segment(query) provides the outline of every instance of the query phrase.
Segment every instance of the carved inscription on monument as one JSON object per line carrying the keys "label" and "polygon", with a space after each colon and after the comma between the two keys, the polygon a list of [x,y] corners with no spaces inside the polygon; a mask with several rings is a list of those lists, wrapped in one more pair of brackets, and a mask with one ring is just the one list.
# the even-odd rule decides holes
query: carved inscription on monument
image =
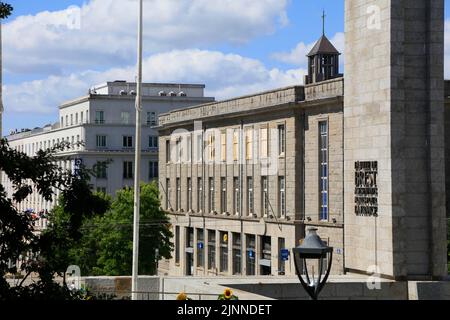
{"label": "carved inscription on monument", "polygon": [[365,162],[355,162],[355,214],[361,216],[378,216],[378,189],[377,185],[378,165],[378,161],[367,161]]}

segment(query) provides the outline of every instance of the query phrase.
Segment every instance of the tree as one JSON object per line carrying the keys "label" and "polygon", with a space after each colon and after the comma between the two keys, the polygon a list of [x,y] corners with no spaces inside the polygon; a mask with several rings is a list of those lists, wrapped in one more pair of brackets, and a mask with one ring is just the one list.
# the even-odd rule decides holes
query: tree
{"label": "tree", "polygon": [[[13,10],[13,7],[9,4],[2,2],[0,2],[0,139],[2,136],[2,115],[4,110],[3,106],[2,87],[3,83],[2,78],[3,65],[2,62],[3,62],[2,57],[2,20],[5,19],[10,16]],[[1,179],[1,174],[0,177]]]}

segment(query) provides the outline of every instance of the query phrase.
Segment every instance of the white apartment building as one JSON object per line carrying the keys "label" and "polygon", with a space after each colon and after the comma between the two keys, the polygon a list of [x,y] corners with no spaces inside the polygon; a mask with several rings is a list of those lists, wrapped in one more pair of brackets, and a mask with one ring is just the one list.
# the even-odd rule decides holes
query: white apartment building
{"label": "white apartment building", "polygon": [[[136,84],[123,81],[115,81],[92,87],[87,95],[64,103],[59,108],[59,122],[30,130],[26,129],[17,130],[6,137],[11,147],[32,156],[39,150],[49,148],[60,142],[65,141],[76,144],[68,150],[58,153],[64,158],[68,157],[72,160],[62,160],[58,163],[63,169],[74,170],[80,162],[89,168],[93,168],[97,162],[112,161],[105,170],[101,170],[90,181],[93,190],[100,191],[113,195],[118,190],[128,186],[132,187],[134,183],[135,117],[135,106]],[[143,87],[142,140],[142,160],[141,181],[148,181],[158,177],[158,132],[153,128],[157,126],[158,115],[179,108],[184,108],[215,100],[204,96],[204,85],[194,84],[168,84],[144,83]],[[45,201],[38,193],[34,193],[17,206],[19,210],[31,209],[36,212],[53,209],[60,192],[56,192],[55,198],[50,202]],[[12,192],[12,185],[4,174],[1,181],[10,196]],[[82,141],[84,145],[75,145]]]}

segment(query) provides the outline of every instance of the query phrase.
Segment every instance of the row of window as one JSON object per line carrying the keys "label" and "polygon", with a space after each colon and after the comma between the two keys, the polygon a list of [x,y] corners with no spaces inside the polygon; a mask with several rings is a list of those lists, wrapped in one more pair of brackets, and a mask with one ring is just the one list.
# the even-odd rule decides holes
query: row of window
{"label": "row of window", "polygon": [[[89,115],[88,111],[67,115],[65,117],[61,116],[61,127],[67,126],[71,126],[89,122]],[[146,121],[147,125],[152,126],[157,126],[157,116],[156,112],[147,112],[147,116]],[[95,124],[105,124],[105,116],[104,111],[95,111]],[[130,112],[121,112],[121,124],[130,124]]]}
{"label": "row of window", "polygon": [[[212,230],[205,230],[201,228],[185,228],[185,250],[181,249],[180,227],[176,225],[175,230],[175,263],[179,264],[181,252],[186,252],[185,260],[186,266],[186,275],[193,275],[194,261],[194,253],[197,257],[195,267],[202,268],[206,267],[209,271],[217,268],[216,259],[216,250],[219,249],[219,256],[218,271],[222,273],[228,273],[230,265],[228,264],[229,246],[231,246],[232,259],[231,273],[234,275],[243,275],[243,253],[246,257],[246,275],[256,275],[256,265],[255,260],[259,259],[259,275],[271,275],[272,249],[271,237],[267,236],[260,236],[260,252],[256,252],[256,235],[250,234],[244,234],[246,247],[242,249],[242,240],[241,233],[232,233]],[[285,262],[280,253],[278,256],[278,274],[285,274]],[[280,250],[285,248],[285,238],[278,238],[278,247]],[[197,242],[194,244],[194,232],[196,232],[197,238]],[[219,232],[219,243],[217,243],[216,235]],[[207,256],[205,256],[205,248],[207,248]],[[231,234],[231,242],[229,239],[229,234]],[[204,243],[207,238],[207,244]]]}
{"label": "row of window", "polygon": [[89,122],[89,115],[88,111],[83,112],[82,110],[80,113],[70,114],[70,116],[68,115],[65,116],[65,122],[63,116],[61,116],[60,123],[61,127],[65,127],[70,126],[77,125],[81,123]]}
{"label": "row of window", "polygon": [[[173,145],[173,150],[171,140],[166,140],[166,162],[180,162],[182,159],[188,161],[192,161],[192,139],[191,135],[183,135],[178,138]],[[206,139],[204,140],[203,134],[197,134],[195,143],[196,161],[201,161],[203,158],[203,151],[205,151],[209,161],[216,161],[216,133],[212,132],[208,134]],[[259,128],[259,146],[260,158],[264,159],[269,157],[270,142],[269,135],[269,129],[267,125]],[[254,159],[254,141],[255,129],[251,127],[244,128],[244,136],[243,141],[245,148],[245,159],[250,160]],[[278,155],[284,155],[286,146],[286,128],[284,124],[277,125],[277,141]],[[234,162],[240,160],[240,129],[233,129],[232,134],[232,158]],[[220,161],[227,161],[227,143],[228,139],[226,130],[220,131]]]}
{"label": "row of window", "polygon": [[[232,208],[228,208],[228,201],[227,179],[223,176],[220,180],[220,208],[217,208],[215,199],[216,195],[214,178],[209,178],[208,183],[207,212],[213,213],[218,212],[223,214],[232,213],[239,216],[241,209],[241,191],[240,178],[236,177],[233,178],[233,189],[231,193],[232,199]],[[175,190],[175,208],[169,203],[172,198],[172,188],[170,179],[166,179],[166,198],[165,208],[173,208],[177,211],[193,211],[193,197],[192,178],[187,178],[186,199],[186,207],[183,208],[181,200],[182,194],[181,179],[176,177]],[[261,176],[261,209],[262,217],[267,217],[275,213],[269,198],[269,185],[267,176]],[[286,217],[286,180],[284,176],[278,176],[278,195],[277,216],[282,218]],[[246,186],[247,186],[246,207],[247,216],[255,216],[254,183],[253,177],[247,177]],[[204,212],[205,203],[203,178],[197,178],[197,188],[196,190],[197,198],[196,208],[198,212]]]}
{"label": "row of window", "polygon": [[[96,138],[96,147],[99,148],[107,148],[108,146],[108,142],[107,135],[97,135]],[[133,148],[133,136],[122,136],[122,147],[125,148]],[[148,139],[148,148],[153,149],[157,149],[158,147],[158,136],[149,136]]]}
{"label": "row of window", "polygon": [[77,147],[78,149],[79,145],[75,147],[75,144],[80,143],[80,135],[75,135],[77,136],[73,136],[64,138],[51,139],[39,142],[32,143],[28,144],[19,145],[15,147],[15,150],[28,154],[32,155],[36,153],[40,150],[45,150],[54,147],[58,144],[62,142],[67,142],[71,144],[69,148],[73,148]]}
{"label": "row of window", "polygon": [[[107,163],[99,161],[94,165],[94,169],[95,175],[97,179],[108,179],[107,168]],[[123,170],[122,175],[123,179],[133,179],[134,174],[133,165],[133,161],[123,161]],[[157,178],[159,174],[158,161],[150,161],[148,168],[148,176],[149,180]]]}

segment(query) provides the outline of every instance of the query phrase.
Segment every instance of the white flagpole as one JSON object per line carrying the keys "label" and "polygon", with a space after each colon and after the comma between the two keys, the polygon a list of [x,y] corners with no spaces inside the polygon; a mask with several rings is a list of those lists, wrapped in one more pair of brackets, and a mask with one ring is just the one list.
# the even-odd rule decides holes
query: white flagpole
{"label": "white flagpole", "polygon": [[136,105],[135,104],[136,112],[136,122],[135,161],[134,184],[134,213],[133,248],[132,284],[132,300],[138,300],[138,296],[137,292],[138,288],[138,272],[139,240],[140,201],[140,178],[141,156],[141,122],[142,100],[142,48],[143,16],[143,0],[139,0],[139,12],[138,35],[138,62],[137,66],[138,70],[137,76]]}

